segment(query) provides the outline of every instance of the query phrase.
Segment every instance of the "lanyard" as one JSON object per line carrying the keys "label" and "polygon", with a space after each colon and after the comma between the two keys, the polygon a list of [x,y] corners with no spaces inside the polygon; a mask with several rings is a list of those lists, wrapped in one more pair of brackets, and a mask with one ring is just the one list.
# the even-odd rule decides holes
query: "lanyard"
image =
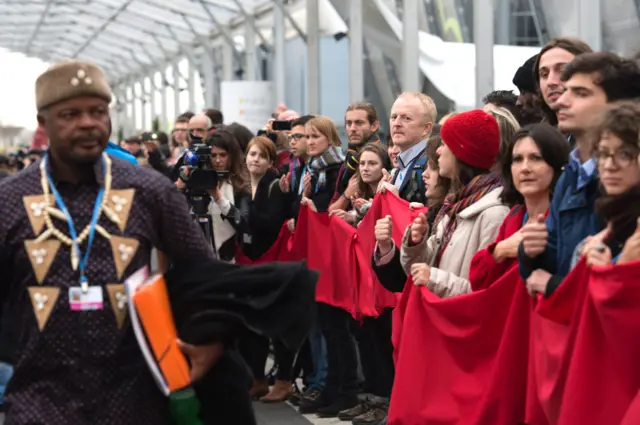
{"label": "lanyard", "polygon": [[[65,216],[68,226],[74,250],[78,253],[79,259],[78,267],[80,272],[80,282],[81,288],[84,293],[88,293],[88,281],[85,275],[85,270],[89,257],[93,240],[95,235],[95,231],[100,214],[102,201],[104,196],[104,187],[101,187],[96,199],[94,207],[87,240],[86,252],[83,257],[77,239],[78,237],[76,228],[68,209],[65,204],[48,172],[47,177],[51,191],[55,198],[58,207]],[[48,162],[48,156],[45,156],[45,161]],[[103,169],[106,169],[103,161]]]}

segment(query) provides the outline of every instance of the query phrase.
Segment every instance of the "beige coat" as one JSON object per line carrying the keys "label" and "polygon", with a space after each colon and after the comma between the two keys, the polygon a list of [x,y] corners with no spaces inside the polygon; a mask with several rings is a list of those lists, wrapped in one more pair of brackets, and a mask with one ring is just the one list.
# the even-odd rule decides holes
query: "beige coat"
{"label": "beige coat", "polygon": [[[470,283],[468,279],[471,260],[477,252],[494,242],[502,223],[509,211],[509,207],[502,204],[499,198],[503,188],[496,188],[457,215],[457,226],[451,238],[449,245],[444,252],[438,268],[431,266],[430,281],[427,287],[436,295],[445,298],[471,292]],[[411,265],[417,263],[435,264],[438,249],[444,233],[445,228],[450,219],[445,215],[437,226],[436,231],[431,237],[414,246],[409,246],[410,226],[406,231],[403,238],[401,252],[401,263],[409,277]]]}

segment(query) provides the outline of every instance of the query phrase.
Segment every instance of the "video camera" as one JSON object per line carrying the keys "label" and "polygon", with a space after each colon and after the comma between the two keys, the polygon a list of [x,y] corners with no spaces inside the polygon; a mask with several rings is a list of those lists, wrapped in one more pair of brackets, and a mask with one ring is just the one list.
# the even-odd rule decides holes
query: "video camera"
{"label": "video camera", "polygon": [[213,168],[211,162],[211,147],[202,143],[197,143],[192,145],[191,149],[185,151],[184,158],[184,164],[180,169],[180,177],[185,183],[188,188],[195,191],[208,191],[216,188],[220,178],[224,178],[228,172],[218,171]]}
{"label": "video camera", "polygon": [[217,187],[220,179],[225,179],[228,175],[228,171],[219,171],[214,169],[211,162],[211,148],[208,144],[200,143],[202,139],[198,138],[200,140],[195,140],[190,149],[185,151],[183,158],[183,164],[180,168],[180,179],[185,182],[187,189],[187,195],[188,201],[192,209],[192,215],[194,219],[200,226],[215,252],[215,244],[213,232],[213,221],[208,209],[211,199],[209,192]]}

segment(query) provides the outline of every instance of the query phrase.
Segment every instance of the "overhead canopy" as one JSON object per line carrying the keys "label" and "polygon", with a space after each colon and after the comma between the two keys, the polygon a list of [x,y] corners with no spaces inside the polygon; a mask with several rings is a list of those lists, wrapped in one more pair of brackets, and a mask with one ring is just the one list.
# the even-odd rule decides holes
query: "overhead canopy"
{"label": "overhead canopy", "polygon": [[232,44],[232,36],[227,27],[231,21],[252,14],[259,5],[264,4],[265,0],[0,0],[0,47],[51,62],[65,58],[79,58],[93,61],[103,67],[114,80],[130,74],[141,73],[148,69],[155,69],[192,45],[207,40],[212,32],[221,34]]}

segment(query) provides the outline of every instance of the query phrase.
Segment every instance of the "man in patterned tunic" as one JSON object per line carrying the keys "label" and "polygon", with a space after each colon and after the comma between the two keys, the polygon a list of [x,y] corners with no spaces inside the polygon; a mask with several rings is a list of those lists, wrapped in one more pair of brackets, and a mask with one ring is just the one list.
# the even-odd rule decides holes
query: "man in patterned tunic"
{"label": "man in patterned tunic", "polygon": [[[17,351],[14,375],[7,392],[5,425],[25,424],[70,425],[94,424],[151,425],[172,423],[167,400],[158,389],[142,357],[134,334],[126,319],[123,282],[128,275],[148,264],[153,247],[165,253],[174,262],[212,259],[212,253],[199,228],[191,219],[184,197],[169,181],[156,172],[104,154],[110,134],[109,103],[112,95],[104,75],[94,64],[73,60],[54,65],[39,77],[36,83],[36,101],[39,121],[50,140],[50,148],[44,160],[0,183],[0,304],[7,300],[17,309],[15,326],[22,332]],[[180,343],[192,366],[192,378],[197,378],[211,367],[220,354],[218,345],[196,346]]]}

